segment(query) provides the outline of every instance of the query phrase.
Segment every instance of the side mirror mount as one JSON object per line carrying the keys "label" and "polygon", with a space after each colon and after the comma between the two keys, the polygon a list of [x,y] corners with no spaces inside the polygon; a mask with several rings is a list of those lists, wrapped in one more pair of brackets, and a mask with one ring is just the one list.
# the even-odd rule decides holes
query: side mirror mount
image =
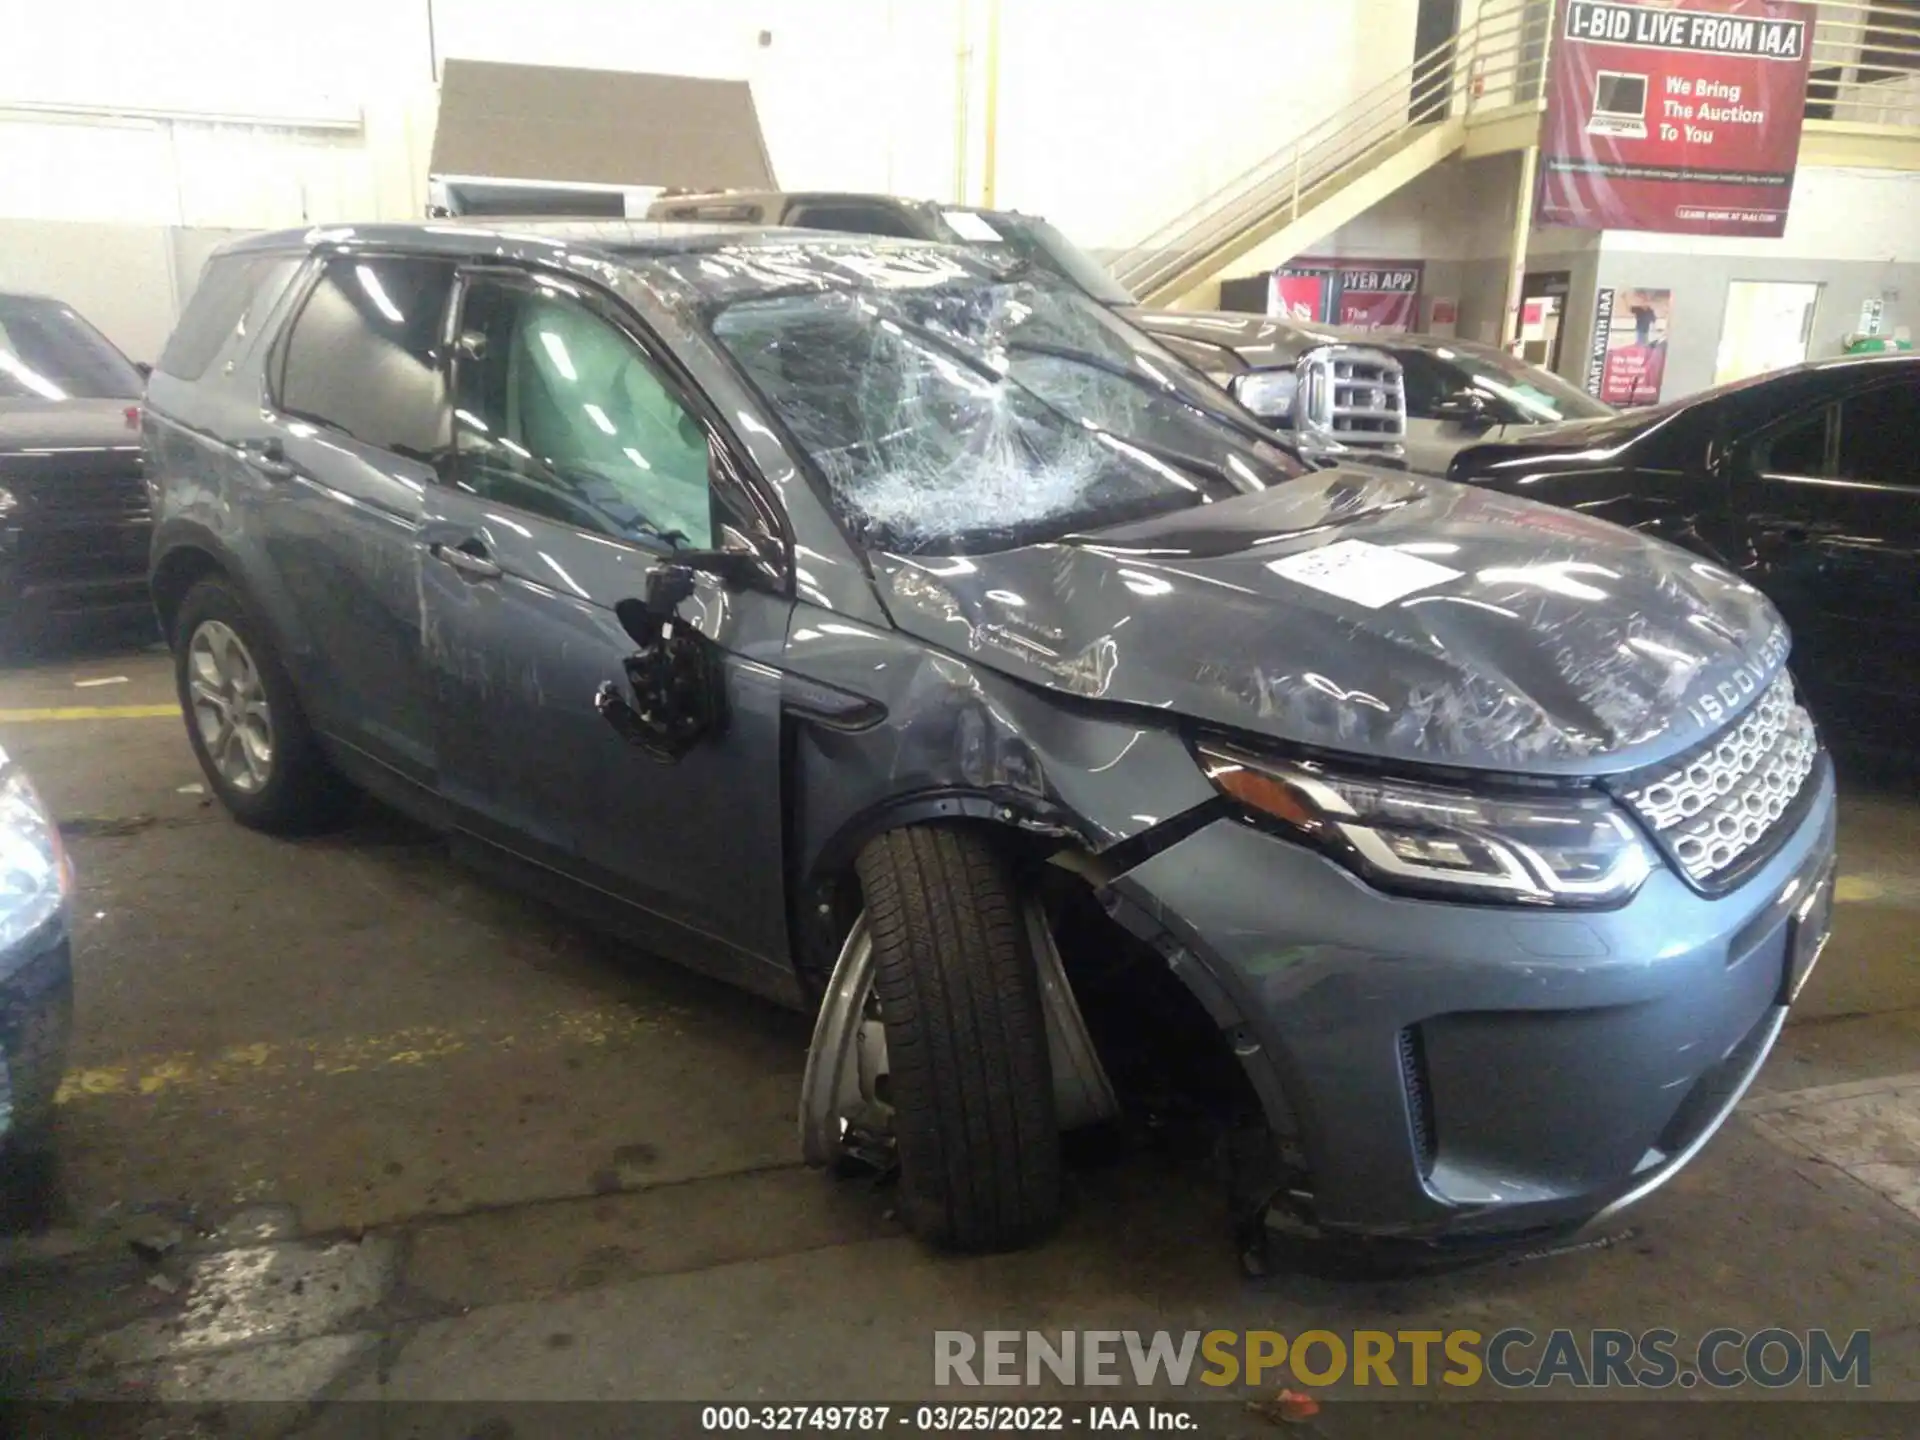
{"label": "side mirror mount", "polygon": [[[675,763],[704,739],[724,731],[727,716],[723,662],[715,644],[678,615],[679,606],[694,595],[698,573],[722,573],[736,559],[752,566],[754,557],[727,552],[681,552],[648,574],[644,598],[625,598],[615,605],[615,615],[638,648],[622,662],[630,700],[613,681],[603,682],[595,695],[595,708],[620,736],[660,763]],[[732,557],[724,564],[715,557]]]}
{"label": "side mirror mount", "polygon": [[1496,422],[1491,405],[1484,395],[1474,390],[1462,390],[1445,396],[1433,405],[1431,413],[1433,419],[1475,428],[1487,428]]}
{"label": "side mirror mount", "polygon": [[150,362],[142,361],[133,362],[133,368],[140,374],[143,379],[151,379],[154,367]]}

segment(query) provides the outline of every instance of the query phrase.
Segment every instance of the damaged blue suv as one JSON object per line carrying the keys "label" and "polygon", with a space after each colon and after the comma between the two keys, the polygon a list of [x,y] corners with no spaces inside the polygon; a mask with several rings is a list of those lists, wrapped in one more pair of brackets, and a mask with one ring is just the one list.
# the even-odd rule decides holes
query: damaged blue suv
{"label": "damaged blue suv", "polygon": [[905,1216],[936,1244],[1002,1248],[1043,1234],[1061,1212],[1061,1133],[1183,1099],[1230,1142],[1237,1218],[1287,1235],[1434,1245],[1563,1230],[1646,1194],[1702,1148],[1760,1067],[1827,932],[1834,848],[1831,770],[1787,671],[1788,636],[1767,600],[1733,575],[1651,538],[1514,498],[1380,470],[1312,467],[1149,335],[1018,260],[910,241],[612,222],[506,231],[454,224],[321,230],[251,238],[214,256],[149,386],[143,445],[156,506],[151,589],[174,651],[189,737],[214,790],[239,821],[276,831],[324,824],[357,787],[440,826],[457,851],[661,953],[818,1016],[799,1109],[807,1158],[897,1166]]}

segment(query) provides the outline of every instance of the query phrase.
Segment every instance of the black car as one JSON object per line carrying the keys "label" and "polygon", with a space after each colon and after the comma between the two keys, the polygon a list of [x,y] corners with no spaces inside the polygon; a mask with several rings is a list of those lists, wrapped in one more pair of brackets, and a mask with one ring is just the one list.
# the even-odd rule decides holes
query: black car
{"label": "black car", "polygon": [[1586,423],[1544,427],[1511,441],[1468,448],[1453,461],[1450,478],[1558,504],[1663,536],[1743,576],[1772,599],[1795,632],[1796,667],[1818,713],[1831,716],[1857,744],[1910,750],[1920,718],[1920,394],[1920,357],[1895,354],[1819,361],[1718,388],[1671,404]]}
{"label": "black car", "polygon": [[145,613],[149,605],[145,584],[150,533],[150,506],[141,476],[138,403],[145,383],[141,371],[71,307],[46,297],[0,293],[0,644],[15,645],[35,640],[60,623],[80,615]]}

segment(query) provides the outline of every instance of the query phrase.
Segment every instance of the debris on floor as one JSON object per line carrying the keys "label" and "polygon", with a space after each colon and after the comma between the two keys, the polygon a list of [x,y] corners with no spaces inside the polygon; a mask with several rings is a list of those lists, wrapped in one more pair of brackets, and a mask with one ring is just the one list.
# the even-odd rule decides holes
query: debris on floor
{"label": "debris on floor", "polygon": [[145,814],[128,816],[79,816],[61,820],[58,827],[65,838],[93,838],[127,836],[138,833],[154,825],[157,817]]}

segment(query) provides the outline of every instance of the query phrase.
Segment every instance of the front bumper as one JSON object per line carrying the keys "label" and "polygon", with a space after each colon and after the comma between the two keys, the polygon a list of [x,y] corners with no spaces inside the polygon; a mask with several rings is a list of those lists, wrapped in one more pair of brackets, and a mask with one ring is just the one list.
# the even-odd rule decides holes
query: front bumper
{"label": "front bumper", "polygon": [[31,516],[0,529],[0,617],[30,628],[80,616],[127,616],[151,610],[148,575],[152,525],[145,515],[83,515],[53,519]]}
{"label": "front bumper", "polygon": [[1539,912],[1386,896],[1322,855],[1232,818],[1211,823],[1115,879],[1110,890],[1118,919],[1167,954],[1228,1034],[1277,1129],[1298,1136],[1309,1165],[1314,1222],[1327,1231],[1416,1238],[1529,1232],[1578,1222],[1643,1195],[1686,1163],[1725,1118],[1771,1048],[1789,1003],[1787,969],[1794,912],[1831,870],[1836,822],[1832,769],[1822,757],[1801,820],[1773,856],[1736,890],[1710,900],[1663,866],[1617,910]]}
{"label": "front bumper", "polygon": [[65,910],[0,956],[0,1146],[39,1139],[50,1121],[66,1063],[72,1018],[71,943]]}

